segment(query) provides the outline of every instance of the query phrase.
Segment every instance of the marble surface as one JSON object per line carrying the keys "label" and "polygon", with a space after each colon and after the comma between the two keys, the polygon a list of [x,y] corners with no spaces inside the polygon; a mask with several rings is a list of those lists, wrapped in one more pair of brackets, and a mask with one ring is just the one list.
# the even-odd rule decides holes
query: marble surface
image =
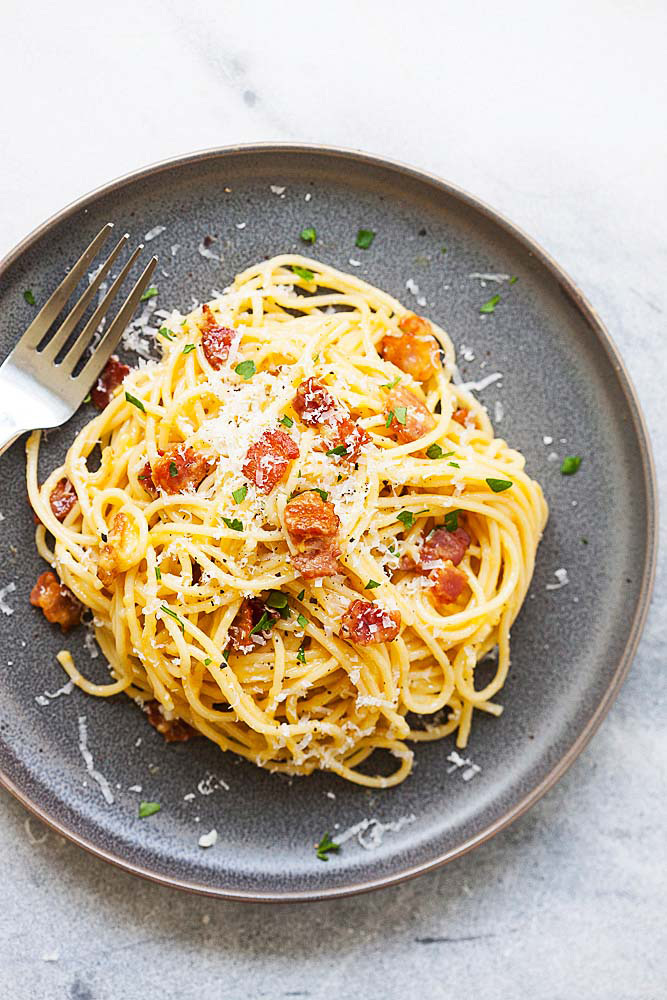
{"label": "marble surface", "polygon": [[[465,187],[513,219],[551,252],[586,292],[622,350],[645,407],[661,480],[667,471],[666,315],[667,143],[664,126],[667,86],[663,48],[667,15],[661,0],[542,4],[519,0],[512,4],[425,2],[407,8],[394,2],[281,5],[168,0],[97,5],[79,2],[35,6],[4,0],[0,76],[3,99],[0,255],[60,206],[120,173],[180,152],[242,141],[289,139],[351,146],[411,162]],[[377,893],[330,903],[270,907],[225,903],[168,891],[117,871],[48,833],[4,792],[0,814],[0,963],[5,997],[141,1000],[163,982],[173,998],[335,997],[401,998],[418,990],[423,997],[621,1000],[657,1000],[665,995],[667,976],[665,826],[667,819],[667,742],[664,723],[667,578],[663,557],[648,625],[631,674],[600,733],[560,783],[535,808],[490,843],[432,875]]]}

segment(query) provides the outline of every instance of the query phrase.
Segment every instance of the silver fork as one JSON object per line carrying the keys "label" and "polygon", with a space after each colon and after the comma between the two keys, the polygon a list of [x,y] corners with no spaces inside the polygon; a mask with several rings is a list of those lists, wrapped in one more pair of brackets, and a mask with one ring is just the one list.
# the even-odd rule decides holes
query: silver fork
{"label": "silver fork", "polygon": [[139,245],[130,256],[106,294],[64,355],[59,357],[90,302],[129,239],[128,233],[124,235],[101,266],[97,274],[60,325],[38,350],[67,301],[113,229],[113,223],[107,222],[47,301],[0,367],[0,455],[26,430],[59,426],[72,416],[105,366],[139,303],[157,263],[157,256],[151,259],[79,372],[74,372],[143,247]]}

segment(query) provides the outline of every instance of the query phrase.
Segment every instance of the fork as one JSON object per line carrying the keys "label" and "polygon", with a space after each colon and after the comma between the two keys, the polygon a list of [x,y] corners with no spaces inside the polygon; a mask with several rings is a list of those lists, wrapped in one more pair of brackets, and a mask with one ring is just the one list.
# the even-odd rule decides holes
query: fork
{"label": "fork", "polygon": [[105,366],[139,303],[157,263],[157,257],[153,256],[80,370],[76,370],[143,247],[142,243],[134,250],[85,325],[68,347],[67,345],[87,307],[129,239],[129,234],[123,235],[58,328],[52,331],[54,323],[113,229],[113,224],[107,222],[47,301],[0,367],[0,455],[26,430],[59,426],[72,416]]}

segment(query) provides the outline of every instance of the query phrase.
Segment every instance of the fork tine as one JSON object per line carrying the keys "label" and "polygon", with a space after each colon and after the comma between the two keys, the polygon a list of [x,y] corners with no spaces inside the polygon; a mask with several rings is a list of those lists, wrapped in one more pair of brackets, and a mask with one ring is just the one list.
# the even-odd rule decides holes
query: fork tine
{"label": "fork tine", "polygon": [[141,243],[130,256],[107,292],[105,296],[77,337],[58,367],[64,373],[71,374],[87,348],[90,344],[99,326],[102,319],[108,312],[112,303],[143,247]]}
{"label": "fork tine", "polygon": [[97,254],[113,228],[114,223],[107,223],[100,231],[44,305],[27,329],[16,346],[24,348],[34,348],[38,345],[74,290],[90,263]]}
{"label": "fork tine", "polygon": [[129,234],[125,233],[101,267],[98,274],[88,287],[82,294],[74,307],[50,340],[46,345],[41,353],[45,360],[53,361],[58,353],[68,340],[91,299],[97,291],[119,254],[129,239]]}
{"label": "fork tine", "polygon": [[142,296],[156,267],[158,260],[157,256],[153,256],[149,262],[112,322],[105,332],[99,344],[80,372],[76,377],[75,381],[90,386],[101,372],[116,347]]}

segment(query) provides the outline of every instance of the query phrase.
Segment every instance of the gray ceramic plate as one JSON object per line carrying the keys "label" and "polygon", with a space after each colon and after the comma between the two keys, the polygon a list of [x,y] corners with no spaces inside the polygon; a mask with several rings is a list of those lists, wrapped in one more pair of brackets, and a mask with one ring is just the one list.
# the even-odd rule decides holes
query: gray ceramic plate
{"label": "gray ceramic plate", "polygon": [[[0,265],[0,356],[4,357],[34,314],[21,293],[31,287],[39,301],[62,279],[63,271],[108,219],[137,239],[159,224],[166,229],[149,244],[159,255],[159,306],[187,308],[225,286],[235,273],[261,257],[303,249],[298,234],[305,224],[317,227],[319,259],[355,273],[438,320],[473,360],[459,359],[466,380],[501,371],[504,377],[480,394],[493,417],[497,400],[505,413],[497,431],[525,453],[530,472],[542,482],[552,510],[531,592],[513,632],[513,667],[501,699],[507,709],[500,719],[477,719],[469,755],[483,770],[469,782],[448,771],[451,741],[418,746],[414,774],[399,788],[372,793],[325,774],[288,781],[227,756],[205,741],[166,746],[126,697],[102,701],[76,691],[41,707],[34,697],[61,687],[64,677],[54,658],[63,639],[27,601],[31,586],[43,567],[34,550],[32,520],[25,500],[23,441],[1,458],[0,587],[15,580],[17,590],[5,597],[15,613],[2,619],[0,765],[5,786],[58,831],[107,860],[161,882],[228,897],[270,900],[318,898],[379,886],[428,870],[470,849],[508,824],[541,796],[580,752],[615,697],[637,644],[650,594],[655,552],[655,488],[647,435],[628,376],[598,319],[572,283],[534,243],[475,199],[422,172],[355,153],[294,146],[257,146],[197,154],[143,170],[82,199],[34,232]],[[387,823],[412,814],[416,821],[393,833],[373,852],[352,841],[326,864],[317,860],[312,846],[322,835],[372,817]],[[115,804],[109,807],[86,774],[78,743],[77,719],[86,715],[91,753],[115,791]],[[58,461],[87,415],[84,411],[63,428],[49,434],[43,469]],[[86,671],[103,680],[102,658],[91,661],[79,634],[67,639]],[[548,453],[584,455],[580,473],[565,478]],[[215,235],[222,264],[203,258],[196,248],[205,235]],[[137,819],[138,798],[159,800],[163,811],[147,820]],[[211,773],[229,786],[203,796],[197,785]],[[354,247],[359,226],[378,232],[370,250]],[[516,284],[482,283],[475,273],[518,275]],[[559,590],[545,589],[559,567],[566,567],[571,583]],[[198,835],[214,826],[220,836],[215,848],[199,849]],[[503,299],[493,315],[480,318],[479,306],[498,291]],[[411,278],[428,304],[420,306],[405,286]],[[127,789],[141,784],[141,796]]]}

